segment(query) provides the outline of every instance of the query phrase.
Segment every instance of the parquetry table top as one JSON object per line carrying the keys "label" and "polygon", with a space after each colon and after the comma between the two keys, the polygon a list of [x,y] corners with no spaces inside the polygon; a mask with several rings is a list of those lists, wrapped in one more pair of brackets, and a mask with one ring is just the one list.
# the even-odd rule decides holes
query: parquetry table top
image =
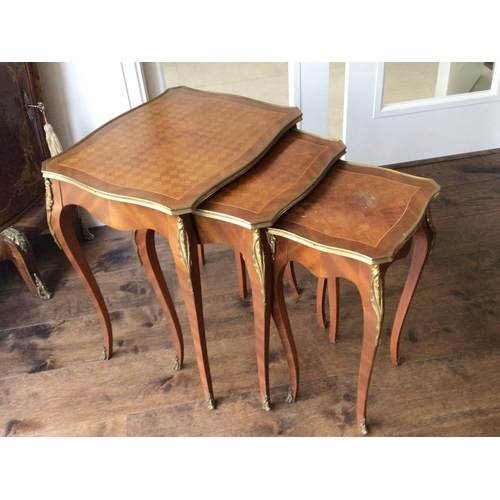
{"label": "parquetry table top", "polygon": [[200,91],[184,87],[176,87],[168,90],[156,98],[112,120],[63,153],[43,163],[44,177],[59,179],[75,184],[103,197],[154,207],[171,215],[178,215],[189,212],[211,194],[252,167],[290,127],[300,121],[302,114],[298,108],[278,106],[238,96]]}
{"label": "parquetry table top", "polygon": [[287,132],[253,168],[224,187],[208,198],[195,210],[195,214],[231,222],[250,229],[266,228],[270,226],[288,209],[309,193],[321,180],[328,170],[345,152],[345,146],[340,140],[331,140],[312,135],[293,128]]}
{"label": "parquetry table top", "polygon": [[293,207],[288,213],[274,224],[271,233],[299,241],[306,245],[321,249],[325,252],[348,256],[369,263],[390,262],[404,243],[409,240],[424,216],[430,203],[439,192],[440,188],[433,180],[410,175],[384,168],[353,164],[340,159],[322,180],[321,185]]}

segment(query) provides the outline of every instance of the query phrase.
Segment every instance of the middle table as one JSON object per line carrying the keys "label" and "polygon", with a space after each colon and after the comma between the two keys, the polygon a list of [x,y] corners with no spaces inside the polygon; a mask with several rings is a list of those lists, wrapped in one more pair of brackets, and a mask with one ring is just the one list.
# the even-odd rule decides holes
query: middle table
{"label": "middle table", "polygon": [[237,266],[241,274],[248,270],[252,294],[258,375],[263,408],[270,410],[269,381],[269,367],[268,362],[270,317],[272,309],[272,261],[274,253],[273,237],[268,238],[267,228],[271,227],[281,215],[313,190],[332,166],[346,152],[342,141],[325,139],[293,129],[287,132],[253,168],[206,200],[193,211],[195,224],[200,244],[221,243],[231,246],[235,250],[237,262],[242,258],[244,265]]}

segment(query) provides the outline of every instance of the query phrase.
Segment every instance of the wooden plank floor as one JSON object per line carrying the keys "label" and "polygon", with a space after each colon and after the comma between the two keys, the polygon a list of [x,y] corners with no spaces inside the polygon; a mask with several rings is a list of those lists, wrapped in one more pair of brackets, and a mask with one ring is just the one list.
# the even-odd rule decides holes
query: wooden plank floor
{"label": "wooden plank floor", "polygon": [[[158,249],[166,277],[179,312],[186,343],[185,366],[179,372],[171,369],[174,353],[169,327],[135,253],[131,234],[102,227],[93,229],[96,238],[82,245],[111,311],[115,340],[115,356],[107,362],[100,361],[101,331],[93,306],[69,262],[48,236],[42,236],[35,247],[41,274],[55,296],[47,302],[31,296],[11,263],[0,262],[0,434],[10,436],[358,436],[355,415],[357,377],[362,331],[361,304],[355,287],[347,282],[341,282],[341,312],[339,342],[333,346],[315,320],[315,278],[298,265],[297,274],[303,292],[297,300],[288,289],[287,300],[301,365],[301,386],[298,401],[287,405],[287,366],[274,326],[271,332],[270,376],[273,411],[261,410],[253,338],[253,319],[251,303],[238,299],[233,251],[220,245],[206,246],[206,264],[202,271],[206,326],[217,410],[209,411],[205,405],[187,321],[168,244],[158,237]],[[433,206],[433,218],[439,238],[419,285],[404,328],[401,345],[402,365],[395,368],[389,360],[389,330],[408,267],[408,261],[396,262],[388,272],[386,284],[386,320],[370,387],[367,416],[371,436],[500,436],[500,153],[496,153],[403,167],[404,172],[434,178],[443,189]]]}

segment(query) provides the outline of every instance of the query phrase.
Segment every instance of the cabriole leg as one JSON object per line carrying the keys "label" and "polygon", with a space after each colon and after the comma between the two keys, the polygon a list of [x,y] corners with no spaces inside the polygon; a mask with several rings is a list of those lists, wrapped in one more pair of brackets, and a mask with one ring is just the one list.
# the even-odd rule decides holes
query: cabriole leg
{"label": "cabriole leg", "polygon": [[286,252],[281,250],[281,245],[286,245],[286,241],[277,239],[277,251],[273,267],[273,304],[272,315],[284,349],[288,365],[289,371],[290,386],[287,401],[289,403],[294,402],[297,396],[299,384],[299,366],[297,350],[294,340],[284,297],[283,278],[287,264],[286,259]]}
{"label": "cabriole leg", "polygon": [[53,203],[50,214],[50,224],[53,230],[56,240],[70,261],[72,265],[82,281],[95,306],[101,323],[103,334],[103,347],[101,359],[105,360],[111,358],[113,351],[113,340],[111,323],[108,310],[98,284],[82,251],[74,231],[74,213],[71,205],[64,207],[63,204],[62,195],[58,181],[52,181],[52,189]]}
{"label": "cabriole leg", "polygon": [[176,353],[173,369],[179,369],[182,367],[184,358],[184,346],[182,332],[179,320],[166,282],[159,262],[155,246],[155,231],[147,229],[141,229],[134,232],[134,236],[137,247],[140,260],[152,285],[156,295],[169,322],[172,332]]}
{"label": "cabriole leg", "polygon": [[212,382],[209,364],[203,314],[201,285],[198,253],[197,238],[189,215],[168,216],[168,240],[171,247],[180,286],[187,312],[201,380],[208,409],[215,409],[216,404],[213,393]]}
{"label": "cabriole leg", "polygon": [[385,268],[381,270],[379,265],[363,266],[360,272],[360,280],[358,287],[361,296],[364,316],[364,328],[358,384],[357,403],[357,416],[359,428],[362,434],[367,434],[366,415],[367,398],[370,380],[378,344],[382,327],[384,312],[384,299],[383,301]]}
{"label": "cabriole leg", "polygon": [[272,290],[271,286],[272,274],[272,265],[271,252],[265,230],[256,230],[244,232],[245,243],[242,250],[252,289],[252,298],[254,313],[255,339],[260,390],[263,407],[266,411],[270,410],[269,371],[269,333],[272,302]]}
{"label": "cabriole leg", "polygon": [[400,337],[402,329],[407,313],[425,264],[429,255],[434,234],[431,226],[428,225],[427,221],[423,221],[422,224],[413,237],[413,243],[412,258],[408,274],[396,314],[391,334],[390,349],[391,360],[393,364],[397,365],[401,363],[399,352]]}

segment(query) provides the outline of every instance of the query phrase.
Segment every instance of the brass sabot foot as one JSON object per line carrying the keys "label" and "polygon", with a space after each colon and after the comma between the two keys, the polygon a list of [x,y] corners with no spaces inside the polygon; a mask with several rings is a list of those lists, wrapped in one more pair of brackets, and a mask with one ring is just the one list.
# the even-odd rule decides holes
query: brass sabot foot
{"label": "brass sabot foot", "polygon": [[270,411],[270,398],[267,394],[263,399],[263,401],[262,406],[265,411]]}
{"label": "brass sabot foot", "polygon": [[366,435],[368,434],[368,431],[366,425],[366,419],[362,419],[360,423],[360,430],[361,434]]}
{"label": "brass sabot foot", "polygon": [[178,356],[175,356],[174,363],[172,369],[174,370],[178,370],[180,369],[180,365]]}
{"label": "brass sabot foot", "polygon": [[47,288],[36,273],[35,274],[34,272],[33,277],[36,287],[37,292],[40,298],[45,299],[43,300],[48,300],[52,298],[52,294]]}
{"label": "brass sabot foot", "polygon": [[216,403],[213,394],[209,393],[208,393],[206,397],[206,401],[208,409],[213,410],[216,408]]}

